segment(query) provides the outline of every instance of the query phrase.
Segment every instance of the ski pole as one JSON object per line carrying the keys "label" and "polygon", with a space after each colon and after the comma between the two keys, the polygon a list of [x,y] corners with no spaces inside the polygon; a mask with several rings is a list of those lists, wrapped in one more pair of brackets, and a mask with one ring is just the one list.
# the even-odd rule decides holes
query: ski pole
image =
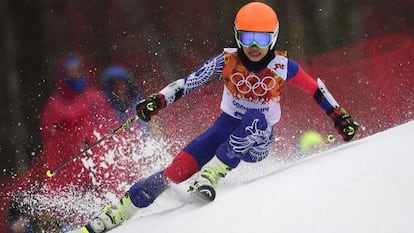
{"label": "ski pole", "polygon": [[111,137],[116,134],[123,129],[127,127],[132,123],[140,119],[139,118],[136,114],[135,117],[130,118],[117,128],[115,129],[111,132],[107,134],[105,134],[105,136],[101,138],[78,153],[74,155],[57,167],[53,169],[49,170],[46,171],[46,176],[50,178],[57,172],[65,167],[79,157],[84,153],[91,149],[103,141]]}

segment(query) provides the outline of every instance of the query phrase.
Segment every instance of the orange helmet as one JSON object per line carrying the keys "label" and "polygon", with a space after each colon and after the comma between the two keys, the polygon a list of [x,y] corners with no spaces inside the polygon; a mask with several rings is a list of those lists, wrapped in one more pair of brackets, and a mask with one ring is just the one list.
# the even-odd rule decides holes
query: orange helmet
{"label": "orange helmet", "polygon": [[[275,44],[277,37],[279,29],[279,23],[278,18],[274,10],[268,5],[264,3],[258,2],[252,2],[243,6],[238,12],[235,18],[234,25],[236,40],[237,42],[238,38],[237,31],[263,32],[267,32],[272,33],[273,42],[270,47],[273,48]],[[239,47],[240,47],[239,41],[238,43]]]}

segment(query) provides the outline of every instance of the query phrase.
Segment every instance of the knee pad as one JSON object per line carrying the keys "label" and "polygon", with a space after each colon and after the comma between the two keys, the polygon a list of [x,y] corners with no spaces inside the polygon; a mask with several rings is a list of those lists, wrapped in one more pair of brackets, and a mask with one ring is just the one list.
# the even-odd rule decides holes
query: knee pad
{"label": "knee pad", "polygon": [[180,183],[186,180],[194,174],[199,170],[199,167],[197,162],[195,158],[189,153],[185,151],[181,151],[175,158],[171,164],[164,170],[164,176],[174,183]]}

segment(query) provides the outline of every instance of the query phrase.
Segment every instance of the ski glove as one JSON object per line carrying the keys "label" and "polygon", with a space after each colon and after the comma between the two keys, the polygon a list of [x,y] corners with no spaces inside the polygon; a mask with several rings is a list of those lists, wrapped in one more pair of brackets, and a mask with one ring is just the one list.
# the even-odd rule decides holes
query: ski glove
{"label": "ski glove", "polygon": [[337,107],[333,109],[332,110],[328,115],[334,123],[334,125],[340,135],[343,137],[344,141],[350,141],[354,137],[359,125],[350,115],[348,115],[344,108],[340,107]]}
{"label": "ski glove", "polygon": [[157,114],[159,110],[165,107],[166,107],[166,103],[164,95],[163,95],[159,93],[154,93],[147,97],[146,99],[140,100],[136,106],[136,113],[138,117],[142,120],[147,122],[151,120],[151,116],[153,116]]}

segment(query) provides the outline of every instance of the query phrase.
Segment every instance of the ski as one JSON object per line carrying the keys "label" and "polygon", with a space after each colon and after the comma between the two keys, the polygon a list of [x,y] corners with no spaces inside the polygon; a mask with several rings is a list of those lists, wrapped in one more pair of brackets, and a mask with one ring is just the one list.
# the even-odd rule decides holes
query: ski
{"label": "ski", "polygon": [[201,199],[208,202],[214,201],[216,194],[215,188],[211,185],[207,184],[203,184],[201,185],[197,182],[194,183],[194,184],[190,186],[188,191]]}
{"label": "ski", "polygon": [[[71,231],[67,232],[68,233],[101,233],[108,232],[105,228],[102,221],[97,218],[94,218],[91,222],[86,225],[81,227],[82,228],[75,229]],[[96,230],[93,230],[94,229]]]}
{"label": "ski", "polygon": [[102,220],[101,220],[97,218],[93,218],[87,225],[80,227],[82,228],[75,229],[71,231],[67,232],[68,233],[102,233],[110,231],[106,229]]}

